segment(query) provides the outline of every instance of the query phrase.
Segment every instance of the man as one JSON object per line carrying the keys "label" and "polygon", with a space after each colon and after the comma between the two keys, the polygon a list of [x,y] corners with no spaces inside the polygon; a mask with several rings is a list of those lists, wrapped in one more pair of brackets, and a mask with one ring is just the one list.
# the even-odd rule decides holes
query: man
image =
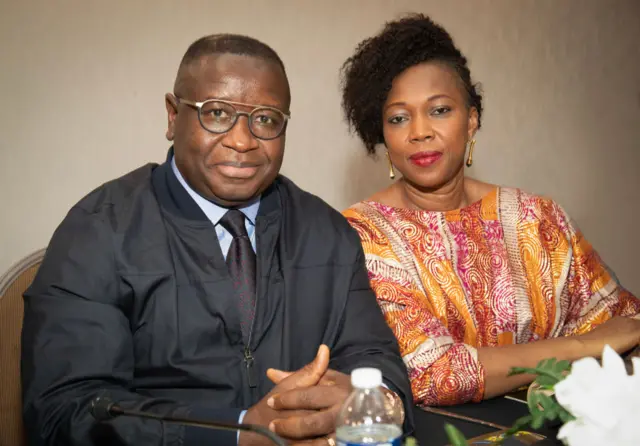
{"label": "man", "polygon": [[289,85],[281,59],[271,48],[252,38],[235,35],[213,35],[198,40],[187,50],[178,71],[173,94],[166,94],[168,121],[167,137],[174,144],[164,165],[149,164],[98,188],[73,207],[54,235],[35,281],[25,295],[22,364],[25,422],[31,445],[148,445],[267,444],[263,438],[122,417],[98,424],[88,412],[92,399],[104,395],[123,407],[157,413],[265,425],[292,442],[312,440],[312,444],[334,444],[336,414],[350,391],[348,373],[356,367],[371,366],[382,369],[390,402],[411,406],[410,387],[395,339],[383,319],[369,286],[359,239],[339,213],[278,174],[282,162],[290,101]]}

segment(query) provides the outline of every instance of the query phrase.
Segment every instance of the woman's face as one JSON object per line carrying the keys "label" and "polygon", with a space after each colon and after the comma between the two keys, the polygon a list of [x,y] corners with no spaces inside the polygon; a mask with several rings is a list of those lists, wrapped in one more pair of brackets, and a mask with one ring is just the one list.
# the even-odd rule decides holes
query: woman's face
{"label": "woman's face", "polygon": [[420,188],[437,189],[451,181],[463,168],[467,143],[474,135],[478,126],[478,116],[475,108],[468,108],[466,92],[456,72],[444,63],[427,62],[410,67],[395,78],[383,108],[383,130],[384,138],[392,163],[408,182]]}

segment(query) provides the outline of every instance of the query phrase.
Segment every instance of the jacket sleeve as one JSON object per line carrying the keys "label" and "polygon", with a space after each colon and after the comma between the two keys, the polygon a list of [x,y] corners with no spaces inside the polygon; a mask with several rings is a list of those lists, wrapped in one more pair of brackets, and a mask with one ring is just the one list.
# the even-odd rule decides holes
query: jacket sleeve
{"label": "jacket sleeve", "polygon": [[413,400],[407,372],[399,351],[397,342],[392,331],[386,323],[370,285],[364,260],[364,255],[357,235],[353,232],[357,248],[357,255],[354,263],[348,298],[344,310],[339,332],[336,343],[332,346],[330,368],[348,374],[353,370],[360,367],[374,367],[380,369],[384,378],[385,385],[399,396],[404,403],[405,415],[405,424],[403,428],[406,434],[413,432]]}
{"label": "jacket sleeve", "polygon": [[130,322],[127,316],[127,296],[121,292],[114,259],[113,234],[103,215],[88,212],[75,206],[54,234],[35,281],[25,294],[25,308],[22,338],[22,375],[24,419],[29,444],[33,446],[164,445],[236,444],[236,432],[220,432],[128,417],[120,417],[101,423],[95,421],[89,411],[92,400],[98,396],[106,396],[124,408],[148,411],[161,415],[188,416],[221,421],[237,422],[241,409],[220,410],[204,406],[194,407],[174,401],[146,397],[136,392],[132,385],[135,372],[134,345]]}

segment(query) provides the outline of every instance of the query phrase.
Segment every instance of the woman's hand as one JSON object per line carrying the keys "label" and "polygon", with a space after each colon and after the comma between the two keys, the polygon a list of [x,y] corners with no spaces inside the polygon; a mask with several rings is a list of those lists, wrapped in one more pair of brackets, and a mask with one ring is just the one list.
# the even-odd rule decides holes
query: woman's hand
{"label": "woman's hand", "polygon": [[589,356],[600,357],[606,343],[619,354],[622,354],[633,349],[640,344],[640,320],[635,318],[616,316],[586,334],[577,337],[584,349],[584,354],[581,356]]}

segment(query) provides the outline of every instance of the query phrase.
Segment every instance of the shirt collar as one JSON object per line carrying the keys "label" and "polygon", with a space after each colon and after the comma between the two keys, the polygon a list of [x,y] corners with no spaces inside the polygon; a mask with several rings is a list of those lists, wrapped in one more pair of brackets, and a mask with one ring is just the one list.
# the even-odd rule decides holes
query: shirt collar
{"label": "shirt collar", "polygon": [[[213,224],[217,225],[222,217],[224,216],[229,209],[218,205],[203,197],[190,187],[180,172],[175,162],[175,157],[171,157],[171,167],[176,177],[180,183]],[[255,222],[258,212],[260,204],[260,200],[259,198],[250,204],[240,208],[238,208],[245,216],[250,223],[255,227]]]}

